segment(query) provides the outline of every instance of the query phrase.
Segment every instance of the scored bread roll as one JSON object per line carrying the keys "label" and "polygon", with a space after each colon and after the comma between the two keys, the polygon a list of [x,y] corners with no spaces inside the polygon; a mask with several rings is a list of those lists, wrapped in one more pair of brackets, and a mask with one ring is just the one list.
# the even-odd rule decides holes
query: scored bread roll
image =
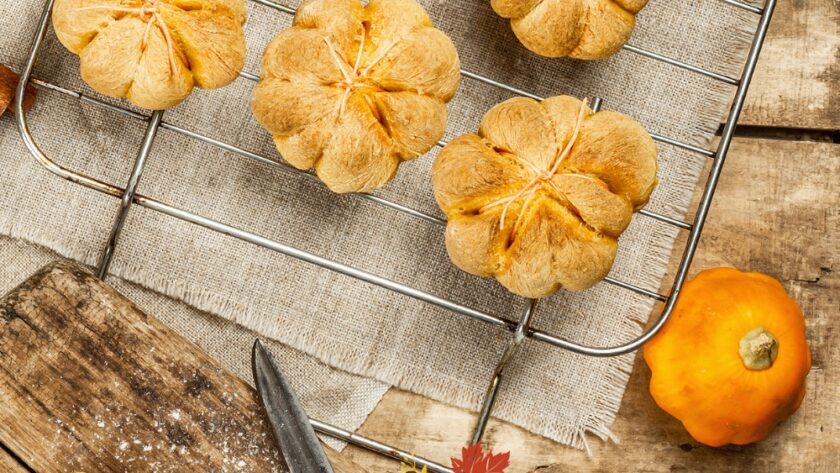
{"label": "scored bread roll", "polygon": [[252,107],[258,122],[272,134],[276,147],[285,160],[298,169],[314,168],[319,178],[334,192],[366,192],[390,182],[402,161],[413,159],[429,151],[443,136],[446,123],[446,104],[455,94],[461,77],[458,55],[450,39],[434,27],[423,8],[413,0],[372,0],[364,7],[359,0],[307,0],[297,11],[292,27],[282,32],[271,42],[264,54],[260,81],[253,94]]}
{"label": "scored bread roll", "polygon": [[56,0],[52,15],[53,26],[60,41],[68,50],[80,56],[80,75],[92,88],[105,95],[119,98],[124,97],[139,107],[155,110],[171,108],[185,99],[195,86],[210,89],[222,87],[236,79],[245,62],[245,40],[242,26],[246,17],[245,0]]}
{"label": "scored bread roll", "polygon": [[540,102],[527,98],[513,98],[494,107],[484,116],[478,134],[468,134],[451,141],[439,154],[432,168],[432,178],[436,200],[448,219],[445,238],[448,253],[454,264],[466,272],[485,277],[494,277],[511,292],[530,298],[546,297],[559,289],[582,290],[590,287],[607,276],[615,258],[618,238],[629,224],[633,213],[646,204],[656,184],[657,148],[650,135],[637,123],[625,115],[608,111],[592,113],[585,101],[561,95]]}
{"label": "scored bread roll", "polygon": [[512,29],[523,45],[532,51],[543,56],[552,57],[568,56],[580,59],[600,59],[608,57],[615,53],[629,40],[635,25],[635,17],[645,6],[648,0],[491,0],[492,9],[502,17],[511,19]]}

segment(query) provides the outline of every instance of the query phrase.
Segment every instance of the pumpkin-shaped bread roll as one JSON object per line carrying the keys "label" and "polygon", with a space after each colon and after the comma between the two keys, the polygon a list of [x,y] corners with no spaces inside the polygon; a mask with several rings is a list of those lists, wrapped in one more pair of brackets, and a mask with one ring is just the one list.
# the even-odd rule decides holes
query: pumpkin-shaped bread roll
{"label": "pumpkin-shaped bread roll", "polygon": [[652,138],[638,123],[620,113],[605,111],[593,113],[586,103],[572,97],[560,96],[538,102],[528,98],[514,98],[495,106],[484,117],[478,134],[468,134],[453,140],[440,152],[432,170],[435,197],[447,218],[446,245],[450,258],[459,268],[476,275],[495,278],[513,293],[532,298],[546,297],[561,288],[580,290],[588,288],[607,276],[616,255],[617,239],[629,224],[633,213],[645,205],[656,184],[657,150]]}
{"label": "pumpkin-shaped bread roll", "polygon": [[210,89],[226,86],[236,78],[244,65],[245,45],[243,26],[246,17],[245,0],[56,0],[52,13],[53,26],[60,41],[68,50],[80,56],[81,77],[94,89],[107,96],[122,97],[143,108],[161,110],[175,106],[186,98],[195,86]]}
{"label": "pumpkin-shaped bread roll", "polygon": [[252,106],[258,122],[271,133],[277,148],[284,159],[298,169],[314,168],[319,178],[334,192],[368,192],[392,180],[400,163],[420,156],[432,148],[443,135],[446,121],[446,104],[455,94],[461,76],[457,53],[450,39],[434,27],[423,8],[413,0],[372,0],[364,7],[359,0],[307,0],[297,10],[292,27],[280,33],[270,44],[264,54],[260,81],[254,92]]}
{"label": "pumpkin-shaped bread roll", "polygon": [[630,38],[635,24],[635,15],[646,5],[648,0],[491,0],[492,8],[502,17],[511,19],[512,29],[521,42],[529,49],[538,54],[549,57],[559,57],[568,56],[580,59],[600,59],[610,56],[619,50]]}

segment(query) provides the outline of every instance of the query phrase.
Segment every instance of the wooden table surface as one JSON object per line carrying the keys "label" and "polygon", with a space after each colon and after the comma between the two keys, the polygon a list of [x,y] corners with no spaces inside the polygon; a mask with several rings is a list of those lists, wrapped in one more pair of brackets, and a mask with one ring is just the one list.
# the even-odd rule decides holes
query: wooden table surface
{"label": "wooden table surface", "polygon": [[[45,267],[0,299],[0,465],[2,473],[19,471],[21,467],[40,473],[107,472],[179,473],[184,472],[240,472],[281,473],[290,471],[275,445],[272,431],[254,389],[202,350],[153,317],[141,311],[134,303],[78,264],[60,261]],[[368,472],[326,445],[325,451],[336,473],[364,473]]]}
{"label": "wooden table surface", "polygon": [[[791,0],[780,2],[748,100],[691,273],[710,267],[726,265],[770,274],[780,279],[806,312],[813,363],[802,408],[765,440],[752,446],[711,449],[697,445],[684,431],[679,423],[661,411],[648,394],[649,371],[639,356],[613,431],[621,440],[620,445],[592,439],[593,457],[503,423],[492,420],[485,439],[492,449],[513,451],[510,473],[578,471],[666,471],[751,472],[840,471],[840,415],[834,405],[840,398],[840,265],[838,261],[840,247],[840,131],[840,2],[836,0]],[[460,449],[472,430],[475,414],[392,388],[361,429],[361,433],[445,463]],[[396,472],[399,466],[392,462],[350,446],[345,453],[372,472]],[[4,450],[0,450],[0,472],[25,472]]]}
{"label": "wooden table surface", "polygon": [[[774,275],[801,304],[807,317],[808,335],[813,357],[807,395],[800,411],[762,442],[748,447],[713,449],[700,446],[685,433],[680,424],[659,409],[648,394],[649,370],[639,356],[613,431],[622,440],[619,445],[591,439],[593,456],[552,442],[505,423],[491,422],[485,440],[494,450],[513,451],[510,472],[623,471],[793,472],[840,471],[840,411],[834,404],[840,401],[840,216],[840,2],[836,0],[787,0],[779,3],[739,127],[691,273],[710,267],[727,265]],[[392,388],[361,429],[361,433],[444,463],[463,446],[475,422],[474,414]],[[373,472],[397,472],[396,464],[351,446],[348,455]]]}

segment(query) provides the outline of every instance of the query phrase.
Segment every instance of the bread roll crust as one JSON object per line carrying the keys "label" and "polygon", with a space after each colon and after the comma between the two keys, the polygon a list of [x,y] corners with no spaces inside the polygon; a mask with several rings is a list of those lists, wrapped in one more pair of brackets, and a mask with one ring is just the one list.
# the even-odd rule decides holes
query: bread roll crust
{"label": "bread roll crust", "polygon": [[195,86],[211,89],[224,86],[235,80],[244,65],[245,55],[245,40],[242,26],[245,20],[245,0],[56,0],[52,15],[53,25],[59,40],[68,50],[80,56],[81,77],[93,88],[104,95],[120,98],[124,97],[140,107],[155,110],[171,108],[185,99]]}
{"label": "bread roll crust", "polygon": [[491,4],[496,13],[511,20],[512,29],[523,45],[535,53],[549,57],[559,57],[568,56],[580,59],[601,59],[613,55],[629,40],[635,25],[635,16],[647,5],[647,0],[493,0]]}
{"label": "bread roll crust", "polygon": [[455,95],[460,79],[460,67],[457,53],[450,39],[434,27],[424,9],[413,0],[371,0],[364,8],[359,0],[307,0],[298,9],[292,27],[278,34],[265,51],[260,80],[253,95],[252,107],[257,120],[272,135],[278,150],[286,161],[300,169],[314,168],[319,178],[334,192],[368,192],[384,185],[393,178],[401,162],[415,158],[429,151],[443,136],[446,122],[446,103]]}
{"label": "bread roll crust", "polygon": [[452,262],[466,272],[485,277],[494,277],[513,293],[532,298],[546,297],[561,288],[576,290],[587,289],[607,276],[615,258],[618,238],[630,223],[632,214],[646,204],[656,184],[657,148],[651,137],[638,123],[620,113],[605,111],[593,113],[585,103],[572,97],[560,96],[540,102],[527,98],[513,98],[498,105],[486,113],[477,134],[463,135],[449,143],[438,156],[432,168],[432,178],[436,200],[447,217],[446,246]]}

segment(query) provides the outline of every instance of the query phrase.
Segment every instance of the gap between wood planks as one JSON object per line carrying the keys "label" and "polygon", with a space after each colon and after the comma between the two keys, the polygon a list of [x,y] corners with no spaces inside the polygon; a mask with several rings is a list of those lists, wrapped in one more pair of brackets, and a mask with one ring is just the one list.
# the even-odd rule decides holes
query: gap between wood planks
{"label": "gap between wood planks", "polygon": [[5,463],[3,461],[5,456],[6,458],[4,459],[10,463],[9,467],[13,466],[17,466],[23,471],[27,473],[38,473],[30,467],[13,451],[4,444],[5,443],[0,442],[0,467]]}
{"label": "gap between wood planks", "polygon": [[[828,143],[840,144],[840,130],[829,130],[809,128],[777,127],[769,126],[747,125],[738,125],[734,133],[735,138],[749,138],[768,139],[786,141],[798,141]],[[716,133],[716,136],[721,136],[724,126],[722,123]]]}

